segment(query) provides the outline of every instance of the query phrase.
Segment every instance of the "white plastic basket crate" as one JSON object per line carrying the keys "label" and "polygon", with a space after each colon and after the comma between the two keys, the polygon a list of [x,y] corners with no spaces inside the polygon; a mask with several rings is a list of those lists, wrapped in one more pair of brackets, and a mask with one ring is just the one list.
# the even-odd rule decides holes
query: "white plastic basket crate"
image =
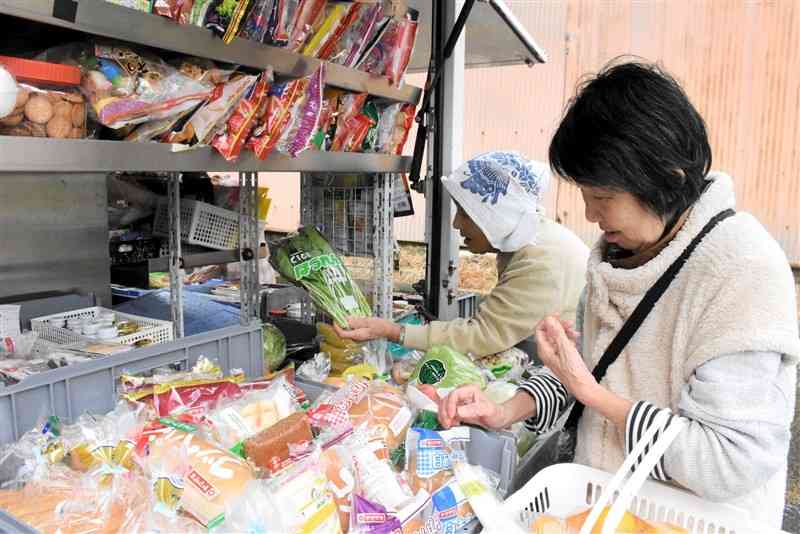
{"label": "white plastic basket crate", "polygon": [[87,337],[69,329],[52,325],[50,320],[89,319],[94,319],[104,312],[111,312],[115,314],[117,322],[129,321],[141,326],[140,330],[136,333],[107,340],[102,342],[129,345],[144,340],[150,340],[155,344],[173,341],[173,327],[171,322],[116,312],[100,307],[92,307],[31,319],[32,330],[38,333],[42,340],[59,345],[68,345],[92,340]]}
{"label": "white plastic basket crate", "polygon": [[18,336],[20,333],[20,326],[19,319],[20,305],[0,305],[0,338],[8,336]]}
{"label": "white plastic basket crate", "polygon": [[[181,199],[181,233],[182,241],[187,243],[220,250],[229,250],[239,248],[239,213],[217,207],[203,202]],[[169,236],[168,203],[163,199],[158,203],[153,226],[153,234],[159,236]]]}
{"label": "white plastic basket crate", "polygon": [[[683,427],[683,423],[677,419],[664,431],[668,415],[662,412],[656,421],[648,430],[615,475],[579,464],[557,464],[542,470],[522,488],[507,499],[498,513],[526,527],[527,533],[537,517],[544,513],[557,517],[565,517],[592,506],[592,510],[579,534],[590,534],[598,516],[606,506],[611,506],[601,534],[613,534],[626,509],[644,520],[669,523],[684,528],[691,534],[765,534],[782,532],[754,523],[746,511],[724,504],[708,502],[686,491],[647,479],[648,474]],[[651,442],[657,430],[662,433],[645,454],[645,446]],[[643,460],[633,471],[634,459],[643,454]],[[512,534],[512,529],[504,528],[504,534]],[[486,531],[495,532],[491,527]]]}

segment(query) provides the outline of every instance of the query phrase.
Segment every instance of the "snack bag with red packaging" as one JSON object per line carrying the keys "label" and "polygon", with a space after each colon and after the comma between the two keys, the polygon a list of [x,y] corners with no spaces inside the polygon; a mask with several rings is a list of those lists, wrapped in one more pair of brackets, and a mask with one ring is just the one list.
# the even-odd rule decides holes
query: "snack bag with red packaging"
{"label": "snack bag with red packaging", "polygon": [[414,105],[406,103],[400,103],[387,106],[381,113],[378,126],[376,151],[383,154],[398,155],[402,154],[412,125],[414,121],[416,110]]}
{"label": "snack bag with red packaging", "polygon": [[334,2],[329,2],[326,9],[326,14],[324,20],[319,28],[302,51],[303,55],[314,57],[321,59],[327,59],[326,54],[330,54],[336,42],[341,38],[345,31],[355,19],[361,4],[356,3]]}
{"label": "snack bag with red packaging", "polygon": [[194,0],[154,0],[152,10],[153,13],[170,19],[180,24],[189,24],[190,20],[190,15],[194,4]]}
{"label": "snack bag with red packaging", "polygon": [[320,117],[317,128],[312,138],[312,144],[314,148],[320,151],[326,151],[330,150],[332,144],[335,131],[336,119],[338,112],[340,98],[344,96],[344,91],[332,88],[325,88],[323,95]]}
{"label": "snack bag with red packaging", "polygon": [[289,49],[294,52],[299,52],[314,33],[321,25],[325,17],[325,11],[327,0],[301,0],[292,23],[292,29],[288,45]]}
{"label": "snack bag with red packaging", "polygon": [[357,9],[353,15],[353,19],[337,41],[331,42],[320,54],[320,58],[328,60],[333,63],[347,67],[354,67],[362,55],[367,45],[373,38],[380,26],[381,21],[384,17],[384,8],[382,3],[356,3],[353,9]]}
{"label": "snack bag with red packaging", "polygon": [[272,15],[270,19],[268,33],[270,37],[270,44],[280,47],[287,46],[291,37],[292,27],[291,25],[294,20],[299,6],[300,0],[275,0]]}
{"label": "snack bag with red packaging", "polygon": [[410,8],[408,14],[402,18],[391,18],[381,36],[359,62],[358,69],[379,76],[385,76],[392,85],[399,87],[402,82],[413,52],[418,25],[417,21],[418,12]]}
{"label": "snack bag with red packaging", "polygon": [[322,107],[322,96],[324,85],[325,70],[323,65],[308,78],[302,99],[296,103],[290,110],[291,118],[276,146],[277,151],[292,157],[296,157],[311,146],[312,137],[318,126]]}
{"label": "snack bag with red packaging", "polygon": [[213,140],[212,144],[227,161],[234,161],[239,155],[256,123],[258,116],[263,113],[263,108],[266,104],[269,88],[273,78],[272,68],[268,68],[259,77],[258,81],[245,98],[241,100],[233,114],[227,122],[225,130]]}
{"label": "snack bag with red packaging", "polygon": [[367,93],[351,93],[343,96],[340,100],[337,121],[336,130],[332,144],[331,150],[336,152],[347,151],[351,151],[355,146],[360,147],[371,125],[371,121],[362,112],[368,97]]}

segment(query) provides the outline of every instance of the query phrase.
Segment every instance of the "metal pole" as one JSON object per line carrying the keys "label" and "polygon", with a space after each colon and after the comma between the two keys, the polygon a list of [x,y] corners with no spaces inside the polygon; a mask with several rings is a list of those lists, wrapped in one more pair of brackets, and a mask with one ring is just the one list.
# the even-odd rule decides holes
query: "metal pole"
{"label": "metal pole", "polygon": [[242,325],[249,325],[259,314],[260,285],[258,263],[260,259],[260,243],[258,217],[258,172],[239,172],[240,193],[239,198],[240,224],[239,229],[240,253],[240,319]]}
{"label": "metal pole", "polygon": [[183,276],[181,242],[181,227],[180,189],[181,173],[170,173],[168,177],[167,191],[168,201],[169,247],[170,302],[174,337],[178,339],[184,337],[183,298]]}
{"label": "metal pole", "polygon": [[395,174],[376,174],[374,178],[373,207],[373,304],[375,316],[387,319],[392,319],[393,281],[393,270],[392,266],[393,252],[393,213],[394,203],[393,199]]}
{"label": "metal pole", "polygon": [[[431,217],[429,234],[427,308],[442,321],[458,317],[457,301],[459,243],[457,233],[452,228],[453,204],[441,185],[441,177],[448,175],[459,166],[463,158],[464,71],[464,37],[454,47],[451,59],[442,67],[443,73],[436,86],[435,101],[436,124],[439,128],[434,132],[432,176],[429,182],[426,198],[427,210]],[[448,0],[435,3],[435,7],[432,42],[440,58],[444,52],[445,40],[456,20],[456,15],[460,10],[462,0]]]}

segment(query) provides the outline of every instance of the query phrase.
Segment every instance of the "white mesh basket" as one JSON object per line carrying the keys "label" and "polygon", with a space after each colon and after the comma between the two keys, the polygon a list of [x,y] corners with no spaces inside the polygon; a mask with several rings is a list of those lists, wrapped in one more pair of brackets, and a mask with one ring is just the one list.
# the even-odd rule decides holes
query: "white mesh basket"
{"label": "white mesh basket", "polygon": [[20,333],[19,317],[20,305],[0,305],[0,339],[7,336],[11,337],[18,336]]}
{"label": "white mesh basket", "polygon": [[[217,207],[203,202],[181,199],[181,233],[182,241],[187,243],[220,250],[231,250],[239,247],[239,213]],[[168,203],[163,199],[158,202],[153,227],[153,234],[159,236],[169,236]]]}
{"label": "white mesh basket", "polygon": [[41,340],[60,345],[66,345],[94,340],[83,335],[62,327],[53,326],[49,321],[55,319],[95,319],[103,312],[114,312],[117,322],[129,321],[141,326],[140,330],[136,333],[107,340],[102,342],[129,345],[144,340],[149,340],[155,344],[173,341],[173,327],[171,322],[116,312],[100,307],[93,307],[40,317],[31,320],[32,330],[38,333]]}
{"label": "white mesh basket", "polygon": [[[504,525],[503,534],[530,533],[530,527],[538,516],[545,513],[557,517],[566,517],[589,507],[594,507],[579,534],[590,534],[599,513],[607,506],[611,506],[601,534],[612,534],[626,510],[648,521],[669,523],[684,528],[691,534],[774,534],[782,532],[754,523],[747,511],[724,504],[706,501],[687,491],[651,480],[646,480],[654,466],[683,427],[682,421],[675,419],[665,430],[668,414],[660,413],[658,418],[642,438],[615,475],[579,464],[557,464],[544,469],[503,503],[501,510],[483,510],[489,534],[496,531],[491,525],[493,516],[516,520],[516,525]],[[652,442],[656,432],[660,432],[658,438],[646,452],[645,447]],[[635,465],[635,458],[643,458],[641,464]]]}

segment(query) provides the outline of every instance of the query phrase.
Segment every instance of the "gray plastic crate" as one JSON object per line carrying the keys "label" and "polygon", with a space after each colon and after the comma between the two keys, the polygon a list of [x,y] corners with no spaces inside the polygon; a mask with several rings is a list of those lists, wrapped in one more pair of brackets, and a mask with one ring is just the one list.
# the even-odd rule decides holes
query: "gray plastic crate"
{"label": "gray plastic crate", "polygon": [[77,364],[32,376],[19,384],[9,387],[0,387],[0,445],[16,441],[25,432],[33,428],[40,418],[55,414],[69,423],[84,412],[104,414],[112,410],[118,397],[117,390],[119,376],[124,373],[139,373],[172,364],[178,363],[182,369],[190,369],[201,355],[218,360],[225,373],[233,369],[242,369],[246,375],[255,377],[263,375],[261,328],[260,321],[247,326],[233,326],[194,336],[84,363]]}

